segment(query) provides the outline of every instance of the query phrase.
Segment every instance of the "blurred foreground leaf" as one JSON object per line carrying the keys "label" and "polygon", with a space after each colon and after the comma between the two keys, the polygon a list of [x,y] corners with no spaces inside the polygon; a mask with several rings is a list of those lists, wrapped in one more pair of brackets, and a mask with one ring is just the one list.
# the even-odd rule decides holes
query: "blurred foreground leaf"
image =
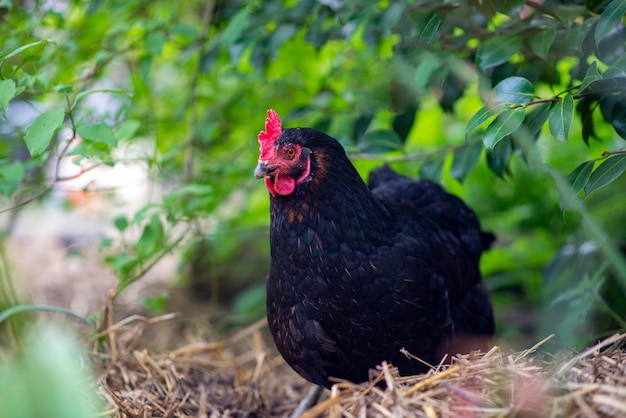
{"label": "blurred foreground leaf", "polygon": [[0,416],[5,417],[34,418],[84,418],[91,417],[102,410],[100,402],[96,394],[90,370],[84,367],[89,362],[80,346],[78,339],[65,329],[50,325],[44,325],[34,329],[30,339],[23,348],[22,352],[12,358],[5,359],[0,365]]}

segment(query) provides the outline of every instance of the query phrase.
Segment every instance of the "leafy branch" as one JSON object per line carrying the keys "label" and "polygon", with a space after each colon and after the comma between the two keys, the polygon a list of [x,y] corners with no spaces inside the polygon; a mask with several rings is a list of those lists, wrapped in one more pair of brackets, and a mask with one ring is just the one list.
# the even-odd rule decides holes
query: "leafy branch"
{"label": "leafy branch", "polygon": [[[563,97],[559,97],[562,95],[573,89],[577,89],[581,86],[577,86],[566,90],[562,92],[551,98],[539,99],[526,102],[522,103],[513,103],[508,106],[512,109],[521,107],[524,108],[535,105],[546,103],[555,103],[563,101]],[[618,94],[615,90],[611,89],[603,89],[601,90],[589,90],[570,95],[571,98],[575,100],[583,98],[587,96],[607,94]]]}
{"label": "leafy branch", "polygon": [[540,172],[547,174],[553,181],[564,203],[581,215],[583,225],[604,256],[611,266],[623,289],[626,289],[626,260],[616,247],[611,239],[589,212],[582,201],[576,197],[576,193],[572,189],[570,182],[557,170],[546,165],[541,158],[540,154],[532,151],[535,144],[529,131],[523,125],[514,131],[513,136],[522,149],[530,165]]}
{"label": "leafy branch", "polygon": [[[46,195],[60,182],[75,180],[90,171],[105,164],[101,162],[91,164],[89,167],[83,168],[77,173],[70,176],[60,176],[61,163],[68,153],[73,141],[76,139],[76,130],[71,110],[69,110],[68,116],[72,125],[72,131],[74,135],[71,139],[66,140],[60,151],[57,154],[55,162],[54,177],[48,180],[46,185],[39,191],[20,201],[14,205],[0,209],[0,213],[15,211],[30,203],[39,199]],[[53,132],[47,131],[39,134],[38,141],[46,143],[47,149],[52,139]],[[54,130],[58,129],[55,126]]]}

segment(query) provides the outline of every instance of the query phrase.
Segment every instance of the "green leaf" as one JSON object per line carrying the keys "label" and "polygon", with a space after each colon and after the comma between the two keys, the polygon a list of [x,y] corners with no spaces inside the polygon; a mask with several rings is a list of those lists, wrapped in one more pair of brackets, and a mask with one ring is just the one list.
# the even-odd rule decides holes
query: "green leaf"
{"label": "green leaf", "polygon": [[575,51],[582,52],[582,45],[584,41],[589,30],[592,26],[596,19],[590,17],[584,21],[580,24],[573,27],[568,30],[566,34],[566,38],[565,42],[567,47]]}
{"label": "green leaf", "polygon": [[25,174],[25,167],[23,163],[17,161],[12,163],[4,164],[6,163],[0,164],[0,194],[7,196],[12,195],[23,178]]}
{"label": "green leaf", "polygon": [[603,276],[600,276],[600,280],[594,280],[585,274],[580,283],[566,290],[555,298],[551,303],[552,306],[565,302],[570,302],[578,309],[582,309],[581,305],[586,306],[584,310],[585,317],[592,305],[597,294],[601,288],[604,282]]}
{"label": "green leaf", "polygon": [[[242,42],[239,42],[232,44],[228,47],[228,51],[232,64],[235,66],[239,65],[240,60],[246,50],[246,45]],[[208,68],[213,65],[208,63],[210,61],[214,61],[217,57],[210,54],[207,54],[205,62],[206,67],[204,68]]]}
{"label": "green leaf", "polygon": [[394,118],[392,124],[394,132],[396,132],[403,142],[405,141],[414,124],[417,107],[410,106],[402,112],[397,114]]}
{"label": "green leaf", "polygon": [[125,121],[118,126],[114,131],[116,138],[120,141],[124,141],[132,138],[135,136],[141,125],[141,123],[137,120],[130,119]]}
{"label": "green leaf", "polygon": [[614,107],[611,113],[611,122],[615,130],[621,138],[626,139],[626,102],[622,100],[617,102]]}
{"label": "green leaf", "polygon": [[619,154],[609,158],[597,167],[590,177],[589,181],[585,187],[585,192],[587,196],[594,191],[610,183],[619,177],[626,169],[626,154]]}
{"label": "green leaf", "polygon": [[503,138],[512,133],[521,125],[524,119],[525,113],[524,108],[517,108],[503,111],[486,129],[483,138],[483,143],[488,151],[492,152],[494,148]]}
{"label": "green leaf", "polygon": [[574,194],[578,194],[586,185],[589,180],[593,170],[596,161],[591,160],[582,163],[571,172],[567,177],[567,179],[572,186],[572,190]]}
{"label": "green leaf", "polygon": [[1,110],[6,117],[6,111],[8,108],[10,101],[15,97],[16,93],[16,85],[14,81],[10,79],[0,80],[0,112]]}
{"label": "green leaf", "polygon": [[600,41],[614,29],[622,19],[626,13],[626,0],[613,0],[604,10],[599,19],[595,29],[595,37],[596,47],[600,42]]}
{"label": "green leaf", "polygon": [[111,128],[105,124],[101,123],[99,124],[83,125],[77,129],[77,133],[83,138],[90,141],[94,142],[101,143],[108,145],[112,147],[116,147],[118,141]]}
{"label": "green leaf", "polygon": [[626,72],[626,54],[622,54],[622,56],[612,63],[612,66],[616,67],[620,69],[624,72]]}
{"label": "green leaf", "polygon": [[229,46],[235,43],[243,32],[247,25],[250,17],[251,12],[249,7],[244,7],[240,10],[239,10],[231,20],[225,30],[222,32],[220,40],[221,44],[225,46]]}
{"label": "green leaf", "polygon": [[551,107],[549,103],[545,102],[535,106],[534,105],[532,110],[528,112],[525,118],[524,123],[526,127],[531,138],[537,139],[538,138],[543,126],[548,119]]}
{"label": "green leaf", "polygon": [[126,230],[129,224],[129,222],[125,215],[120,215],[115,218],[113,222],[115,226],[118,230],[122,232]]}
{"label": "green leaf", "polygon": [[314,124],[313,124],[312,128],[319,131],[324,132],[328,131],[332,122],[332,118],[328,117],[323,117],[323,118],[319,120]]}
{"label": "green leaf", "polygon": [[110,264],[118,276],[118,289],[122,289],[130,284],[129,277],[130,273],[140,264],[140,261],[136,258],[124,253],[114,257],[107,257],[105,261]]}
{"label": "green leaf", "polygon": [[597,70],[597,62],[594,60],[589,66],[584,77],[582,82],[579,88],[580,93],[581,92],[588,88],[592,83],[603,78]]}
{"label": "green leaf", "polygon": [[26,131],[25,138],[24,136],[25,143],[32,157],[35,158],[45,151],[49,144],[56,129],[63,123],[64,117],[64,109],[54,109],[45,112],[38,116],[30,127]]}
{"label": "green leaf", "polygon": [[164,232],[162,222],[158,215],[153,214],[150,219],[149,223],[145,225],[143,232],[136,245],[138,253],[143,256],[150,256],[154,251],[162,246],[163,242]]}
{"label": "green leaf", "polygon": [[266,302],[266,290],[264,285],[258,284],[249,287],[237,294],[232,303],[232,314],[240,317],[242,316],[246,318],[259,318],[263,316]]}
{"label": "green leaf", "polygon": [[396,151],[402,148],[402,142],[399,136],[394,131],[388,130],[374,130],[366,133],[362,136],[358,144],[359,151],[366,153],[379,154],[391,151]]}
{"label": "green leaf", "polygon": [[43,39],[38,41],[24,45],[16,49],[1,58],[0,62],[0,66],[6,60],[13,57],[30,48],[41,45],[45,45],[48,43],[52,43],[52,44],[56,43],[52,40],[48,39]]}
{"label": "green leaf", "polygon": [[374,116],[373,112],[364,112],[359,115],[355,120],[353,124],[353,133],[352,137],[355,142],[358,142],[367,130]]}
{"label": "green leaf", "polygon": [[532,38],[530,44],[533,51],[537,56],[543,59],[547,59],[549,50],[554,41],[556,34],[556,26],[550,26]]}
{"label": "green leaf", "polygon": [[156,32],[150,33],[147,37],[145,41],[145,49],[148,54],[152,56],[160,56],[163,50],[163,48],[167,40],[165,36],[162,32],[158,31]]}
{"label": "green leaf", "polygon": [[428,86],[429,81],[434,72],[440,68],[441,63],[438,57],[429,54],[423,59],[422,59],[415,70],[414,81],[417,86],[421,88]]}
{"label": "green leaf", "polygon": [[[611,93],[620,93],[618,94],[626,93],[626,77],[618,77],[616,78],[605,78],[598,80],[594,81],[587,86],[585,90],[586,92]],[[597,100],[600,98],[596,97],[592,100]]]}
{"label": "green leaf", "polygon": [[499,142],[498,142],[491,153],[489,151],[487,154],[487,159],[488,165],[492,172],[498,176],[502,178],[507,170],[512,152],[512,147],[511,142],[508,138],[504,140]]}
{"label": "green leaf", "polygon": [[[328,39],[328,32],[324,28],[324,24],[325,22],[320,19],[315,21],[314,21],[309,24],[306,32],[305,39],[308,43],[314,44],[318,51],[325,43]],[[300,2],[297,4],[302,4],[305,2]]]}
{"label": "green leaf", "polygon": [[381,29],[386,33],[391,33],[394,26],[400,19],[405,9],[405,5],[401,2],[394,2],[384,11],[381,18],[380,25]]}
{"label": "green leaf", "polygon": [[171,34],[180,36],[186,38],[191,39],[196,38],[200,35],[200,31],[198,27],[192,25],[187,23],[178,23],[173,25],[171,29]]}
{"label": "green leaf", "polygon": [[479,46],[477,53],[476,60],[477,64],[481,69],[483,71],[503,63],[510,59],[516,52],[520,51],[522,45],[522,41],[521,37],[514,35],[501,35],[492,37]]}
{"label": "green leaf", "polygon": [[473,170],[477,163],[483,147],[481,141],[471,142],[467,142],[460,146],[454,153],[453,162],[450,171],[451,175],[460,182],[463,182],[467,175]]}
{"label": "green leaf", "polygon": [[504,105],[500,104],[490,107],[484,107],[478,110],[472,117],[469,121],[466,127],[465,137],[467,141],[472,132],[504,109]]}
{"label": "green leaf", "polygon": [[170,297],[169,292],[163,291],[159,296],[155,297],[147,296],[143,298],[141,304],[142,308],[148,311],[158,314],[162,314],[166,313],[166,304]]}
{"label": "green leaf", "polygon": [[514,76],[501,81],[494,87],[495,97],[495,101],[502,102],[520,104],[527,103],[533,100],[534,98],[535,89],[532,83],[524,77]]}
{"label": "green leaf", "polygon": [[437,38],[440,26],[442,22],[440,17],[435,13],[429,13],[422,19],[417,23],[419,34],[419,38],[426,42],[428,44],[430,44]]}
{"label": "green leaf", "polygon": [[443,172],[443,168],[446,157],[446,154],[440,154],[429,157],[422,164],[419,171],[420,177],[431,180],[436,182],[440,182]]}
{"label": "green leaf", "polygon": [[580,116],[582,127],[582,137],[585,144],[589,147],[589,139],[592,137],[596,138],[595,129],[594,130],[593,110],[592,105],[593,101],[590,97],[586,96],[580,99],[577,107],[577,111]]}
{"label": "green leaf", "polygon": [[290,39],[296,34],[297,30],[296,25],[290,24],[281,24],[272,34],[269,39],[268,46],[271,51],[276,52],[284,43]]}
{"label": "green leaf", "polygon": [[550,111],[548,120],[550,131],[554,137],[560,141],[567,141],[572,124],[574,115],[574,101],[571,95],[565,95],[561,100],[554,105]]}
{"label": "green leaf", "polygon": [[603,77],[608,79],[613,78],[625,78],[626,76],[626,71],[621,68],[614,66],[610,66],[603,72]]}

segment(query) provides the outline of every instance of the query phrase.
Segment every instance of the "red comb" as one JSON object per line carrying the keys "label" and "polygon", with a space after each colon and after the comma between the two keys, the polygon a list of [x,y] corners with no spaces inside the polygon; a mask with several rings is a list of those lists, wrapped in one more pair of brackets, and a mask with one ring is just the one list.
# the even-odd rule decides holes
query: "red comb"
{"label": "red comb", "polygon": [[274,145],[276,140],[281,136],[282,132],[280,117],[278,115],[272,108],[267,111],[268,116],[265,123],[265,131],[261,131],[258,136],[258,140],[260,144],[260,160],[268,160],[272,158],[275,151]]}

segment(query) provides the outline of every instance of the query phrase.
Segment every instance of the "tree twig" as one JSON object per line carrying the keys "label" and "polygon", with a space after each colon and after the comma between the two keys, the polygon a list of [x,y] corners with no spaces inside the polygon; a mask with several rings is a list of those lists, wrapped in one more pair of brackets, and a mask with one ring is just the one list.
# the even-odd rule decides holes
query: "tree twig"
{"label": "tree twig", "polygon": [[622,154],[626,154],[626,149],[624,148],[622,148],[622,149],[610,151],[605,151],[602,153],[602,157],[607,157],[613,155]]}
{"label": "tree twig", "polygon": [[431,152],[416,153],[401,155],[403,156],[386,156],[377,154],[363,153],[356,153],[350,154],[350,158],[354,160],[374,160],[381,161],[385,163],[407,162],[414,161],[425,160],[436,155],[447,154],[453,152],[463,144],[458,144],[456,145],[452,145],[444,148],[440,148]]}

